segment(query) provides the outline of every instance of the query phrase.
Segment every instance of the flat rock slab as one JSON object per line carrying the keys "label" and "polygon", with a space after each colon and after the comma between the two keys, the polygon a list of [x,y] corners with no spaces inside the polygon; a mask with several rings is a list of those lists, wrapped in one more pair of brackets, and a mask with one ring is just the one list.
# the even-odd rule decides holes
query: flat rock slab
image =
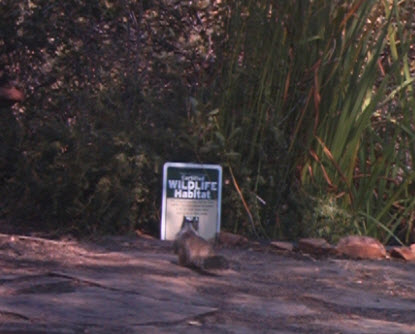
{"label": "flat rock slab", "polygon": [[260,297],[247,294],[236,294],[227,301],[232,305],[230,307],[235,310],[238,310],[244,313],[256,314],[262,317],[283,317],[292,316],[306,316],[315,314],[318,312],[312,309],[300,302],[289,301],[278,297],[272,298]]}
{"label": "flat rock slab", "polygon": [[325,327],[330,330],[334,333],[349,334],[389,334],[393,333],[400,334],[411,334],[415,333],[415,325],[400,324],[395,322],[391,322],[377,319],[371,319],[356,317],[356,318],[332,321],[330,320],[323,323],[318,321],[317,325],[320,326]]}
{"label": "flat rock slab", "polygon": [[3,296],[0,305],[2,311],[11,314],[33,321],[57,323],[69,325],[80,323],[85,324],[94,324],[98,318],[101,325],[112,325],[114,320],[128,326],[134,325],[163,324],[173,323],[216,311],[216,308],[194,305],[180,301],[167,300],[163,301],[127,292],[115,291],[103,291],[99,288],[94,287],[78,288],[77,291],[57,294],[53,292],[44,294],[35,293],[31,294],[21,294],[17,296]]}
{"label": "flat rock slab", "polygon": [[306,294],[305,297],[320,301],[325,303],[349,308],[364,309],[378,309],[390,311],[407,311],[415,313],[415,300],[394,297],[385,295],[383,292],[377,293],[351,289],[345,289],[340,287],[335,289],[327,289],[324,293],[312,294]]}
{"label": "flat rock slab", "polygon": [[0,235],[0,333],[50,333],[54,334],[81,333],[245,333],[271,332],[279,334],[312,333],[415,333],[415,264],[387,260],[375,261],[360,261],[344,259],[319,259],[290,253],[280,254],[268,247],[251,249],[222,248],[218,251],[230,261],[230,269],[214,275],[205,275],[178,265],[169,242],[144,238],[122,237],[109,237],[86,242],[76,241],[56,241],[39,238]]}

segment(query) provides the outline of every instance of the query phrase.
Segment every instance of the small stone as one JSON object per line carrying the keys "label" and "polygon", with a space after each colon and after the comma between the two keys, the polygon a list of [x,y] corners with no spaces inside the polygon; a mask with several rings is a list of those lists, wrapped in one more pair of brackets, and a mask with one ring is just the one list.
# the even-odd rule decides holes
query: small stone
{"label": "small stone", "polygon": [[346,256],[351,258],[362,259],[381,259],[387,257],[386,249],[379,241],[373,238],[365,236],[348,236],[341,239],[338,243],[336,247],[336,252],[340,255]]}
{"label": "small stone", "polygon": [[188,320],[187,323],[188,325],[195,326],[199,327],[203,325],[202,324],[200,321],[196,320]]}
{"label": "small stone", "polygon": [[246,237],[231,233],[227,232],[220,232],[218,236],[218,240],[220,244],[226,246],[231,247],[247,245],[249,242],[247,238]]}
{"label": "small stone", "polygon": [[147,239],[152,240],[156,239],[152,236],[139,230],[138,228],[137,230],[135,230],[136,235],[140,238],[141,238]]}
{"label": "small stone", "polygon": [[292,252],[294,248],[294,246],[291,242],[277,241],[273,241],[269,244],[275,249],[285,251]]}
{"label": "small stone", "polygon": [[390,253],[391,257],[402,259],[403,259],[406,261],[415,261],[415,246],[414,248],[408,247],[395,247],[391,249]]}
{"label": "small stone", "polygon": [[299,250],[305,253],[306,253],[314,255],[327,255],[331,252],[333,247],[324,239],[322,238],[304,238],[299,240],[298,246]]}

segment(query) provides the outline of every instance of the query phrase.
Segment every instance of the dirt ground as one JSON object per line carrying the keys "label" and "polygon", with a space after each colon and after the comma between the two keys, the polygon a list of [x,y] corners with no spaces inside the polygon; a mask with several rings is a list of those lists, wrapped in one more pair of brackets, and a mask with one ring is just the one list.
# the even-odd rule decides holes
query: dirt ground
{"label": "dirt ground", "polygon": [[278,333],[282,334],[303,333],[343,333],[404,334],[415,333],[415,264],[389,260],[375,261],[360,261],[332,258],[317,259],[294,253],[280,253],[266,246],[254,246],[242,248],[221,248],[217,251],[230,261],[230,269],[214,275],[205,275],[178,265],[169,242],[139,237],[109,237],[91,241],[55,240],[4,234],[0,234],[0,333]]}

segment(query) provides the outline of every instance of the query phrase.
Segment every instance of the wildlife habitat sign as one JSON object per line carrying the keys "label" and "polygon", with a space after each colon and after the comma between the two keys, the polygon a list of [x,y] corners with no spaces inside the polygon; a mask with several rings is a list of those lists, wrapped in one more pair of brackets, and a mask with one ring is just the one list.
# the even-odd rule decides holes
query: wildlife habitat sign
{"label": "wildlife habitat sign", "polygon": [[184,217],[192,219],[200,235],[205,239],[210,239],[215,237],[220,230],[221,202],[222,180],[222,167],[218,165],[168,162],[164,164],[162,205],[161,240],[173,240],[180,229]]}

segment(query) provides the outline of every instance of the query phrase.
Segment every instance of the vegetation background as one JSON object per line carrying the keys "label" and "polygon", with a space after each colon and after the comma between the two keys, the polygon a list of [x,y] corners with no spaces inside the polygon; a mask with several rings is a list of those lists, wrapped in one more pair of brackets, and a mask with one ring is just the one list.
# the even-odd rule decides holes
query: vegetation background
{"label": "vegetation background", "polygon": [[295,239],[302,236],[320,236],[334,242],[344,234],[361,234],[374,236],[384,242],[415,243],[414,123],[415,53],[415,3],[411,0],[306,0],[302,1],[268,0],[147,0],[143,1],[77,0],[0,0],[0,75],[3,81],[18,80],[26,95],[24,103],[0,110],[1,143],[0,160],[0,217],[29,228],[78,234],[103,233],[128,233],[138,228],[159,235],[162,166],[165,161],[216,163],[224,166],[223,227],[233,232],[264,238]]}

